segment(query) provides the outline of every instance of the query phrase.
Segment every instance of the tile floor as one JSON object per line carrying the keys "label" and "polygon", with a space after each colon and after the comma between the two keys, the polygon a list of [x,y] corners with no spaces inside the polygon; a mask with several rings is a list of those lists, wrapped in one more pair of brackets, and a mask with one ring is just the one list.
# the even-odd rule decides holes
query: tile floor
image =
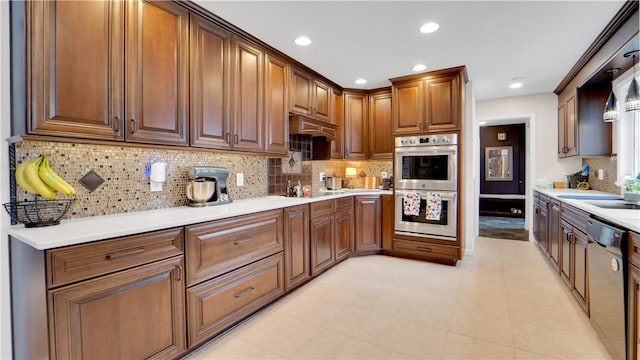
{"label": "tile floor", "polygon": [[489,216],[479,216],[479,220],[478,224],[479,228],[479,236],[485,237],[506,239],[528,241],[529,239],[529,231],[524,229],[524,218],[490,216]]}
{"label": "tile floor", "polygon": [[485,238],[476,240],[475,254],[467,257],[455,267],[384,256],[357,257],[349,259],[257,314],[226,334],[216,339],[189,355],[188,359],[478,359],[605,359],[609,357],[590,326],[588,320],[558,276],[554,274],[533,243]]}

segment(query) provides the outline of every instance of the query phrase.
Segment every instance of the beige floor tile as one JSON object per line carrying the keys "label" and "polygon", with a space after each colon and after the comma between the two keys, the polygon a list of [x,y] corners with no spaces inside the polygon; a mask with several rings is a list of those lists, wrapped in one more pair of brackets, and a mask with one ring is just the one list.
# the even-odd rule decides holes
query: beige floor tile
{"label": "beige floor tile", "polygon": [[396,304],[397,311],[393,317],[405,320],[417,322],[421,324],[438,328],[445,330],[449,329],[455,306],[455,300],[447,300],[437,299],[437,296],[423,296],[407,297],[403,302]]}
{"label": "beige floor tile", "polygon": [[513,346],[513,335],[511,327],[511,320],[506,317],[497,317],[490,314],[467,311],[455,310],[451,322],[450,331],[459,334],[500,344],[509,346]]}
{"label": "beige floor tile", "polygon": [[375,344],[405,354],[422,359],[436,359],[441,358],[446,340],[447,332],[443,330],[400,319],[393,319],[384,329],[379,335],[379,337]]}
{"label": "beige floor tile", "polygon": [[319,317],[311,321],[324,328],[330,330],[362,340],[377,343],[379,340],[381,332],[386,328],[388,324],[392,322],[393,318],[387,315],[381,314],[352,305],[346,305],[342,312],[330,317]]}
{"label": "beige floor tile", "polygon": [[318,334],[314,340],[307,344],[304,348],[300,349],[300,353],[295,354],[294,358],[299,359],[411,359],[407,355],[395,352],[389,349],[328,330],[324,330]]}
{"label": "beige floor tile", "polygon": [[510,346],[505,346],[482,340],[453,333],[449,333],[447,339],[442,358],[445,359],[513,359],[515,355],[515,349]]}
{"label": "beige floor tile", "polygon": [[225,359],[282,359],[284,358],[278,355],[235,336],[226,336],[219,339],[215,342],[203,347],[188,355],[185,359],[192,360]]}
{"label": "beige floor tile", "polygon": [[588,317],[582,310],[567,304],[563,306],[563,303],[552,305],[540,305],[522,301],[509,301],[508,305],[510,318],[538,325],[546,326],[562,330],[571,331],[581,335],[596,336],[588,321]]}
{"label": "beige floor tile", "polygon": [[560,359],[537,353],[533,352],[531,352],[516,348],[515,350],[516,354],[516,359],[529,360],[560,360]]}

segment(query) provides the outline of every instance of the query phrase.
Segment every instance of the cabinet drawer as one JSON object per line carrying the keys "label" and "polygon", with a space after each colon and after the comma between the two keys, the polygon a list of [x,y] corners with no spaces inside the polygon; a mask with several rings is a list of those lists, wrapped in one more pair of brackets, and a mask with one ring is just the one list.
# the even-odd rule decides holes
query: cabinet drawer
{"label": "cabinet drawer", "polygon": [[55,249],[46,251],[47,267],[47,284],[49,288],[117,271],[177,255],[181,255],[183,251],[183,228],[175,228],[166,230],[84,244]]}
{"label": "cabinet drawer", "polygon": [[458,247],[451,247],[443,245],[438,245],[424,242],[401,240],[393,240],[393,250],[419,256],[428,257],[437,257],[450,259],[453,258],[457,259],[458,253]]}
{"label": "cabinet drawer", "polygon": [[629,232],[630,262],[634,265],[638,267],[640,267],[640,234]]}
{"label": "cabinet drawer", "polygon": [[346,209],[353,208],[353,196],[343,198],[339,198],[335,200],[335,210],[337,213],[337,211]]}
{"label": "cabinet drawer", "polygon": [[586,226],[586,222],[589,217],[589,214],[572,206],[562,203],[562,219],[566,221],[572,225],[578,228],[584,232]]}
{"label": "cabinet drawer", "polygon": [[310,217],[312,218],[329,214],[333,214],[335,210],[335,204],[334,200],[327,200],[323,201],[315,202],[310,204]]}
{"label": "cabinet drawer", "polygon": [[249,265],[210,281],[195,286],[187,290],[188,341],[190,347],[207,339],[235,323],[281,295],[284,291],[284,274],[282,253],[280,253]]}
{"label": "cabinet drawer", "polygon": [[215,221],[186,227],[186,235],[185,248],[187,268],[187,282],[189,286],[225,273],[283,250],[282,234],[283,230],[283,222],[282,209]]}

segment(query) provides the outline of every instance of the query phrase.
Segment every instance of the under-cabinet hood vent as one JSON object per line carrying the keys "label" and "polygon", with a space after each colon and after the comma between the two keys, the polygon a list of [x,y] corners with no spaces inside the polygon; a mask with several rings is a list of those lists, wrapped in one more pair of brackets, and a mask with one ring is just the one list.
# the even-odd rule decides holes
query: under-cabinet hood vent
{"label": "under-cabinet hood vent", "polygon": [[301,115],[291,115],[289,119],[289,135],[300,134],[312,135],[313,137],[318,136],[324,137],[328,140],[331,141],[336,138],[337,126],[334,124],[314,118]]}

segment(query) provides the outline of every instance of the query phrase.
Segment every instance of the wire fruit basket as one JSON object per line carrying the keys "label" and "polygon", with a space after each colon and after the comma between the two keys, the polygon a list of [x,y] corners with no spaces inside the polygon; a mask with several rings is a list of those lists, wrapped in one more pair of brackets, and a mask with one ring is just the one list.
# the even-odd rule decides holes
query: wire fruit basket
{"label": "wire fruit basket", "polygon": [[9,214],[13,222],[23,223],[27,228],[38,227],[42,227],[60,224],[60,220],[66,213],[75,199],[38,200],[31,201],[11,202],[2,204]]}

